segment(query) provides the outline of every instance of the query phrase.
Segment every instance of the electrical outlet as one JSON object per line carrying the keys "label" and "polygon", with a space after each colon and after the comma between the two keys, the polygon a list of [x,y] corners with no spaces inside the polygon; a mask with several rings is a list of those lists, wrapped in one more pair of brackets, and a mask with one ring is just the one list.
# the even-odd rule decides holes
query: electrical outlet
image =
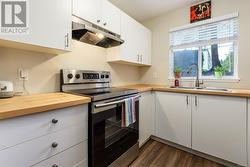
{"label": "electrical outlet", "polygon": [[28,79],[28,70],[26,69],[19,69],[18,72],[19,80],[23,80],[27,81]]}

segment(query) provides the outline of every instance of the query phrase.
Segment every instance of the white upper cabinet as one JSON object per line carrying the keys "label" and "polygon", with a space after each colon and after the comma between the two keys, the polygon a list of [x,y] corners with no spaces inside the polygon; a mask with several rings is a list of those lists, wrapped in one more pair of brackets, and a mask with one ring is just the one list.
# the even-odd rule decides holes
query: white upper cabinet
{"label": "white upper cabinet", "polygon": [[139,46],[140,52],[141,60],[140,58],[141,63],[147,65],[151,65],[151,49],[152,33],[151,31],[142,25],[140,25],[140,29],[139,33],[141,33],[140,38],[141,38],[139,42],[139,44],[141,44],[140,48]]}
{"label": "white upper cabinet", "polygon": [[113,32],[117,34],[120,34],[121,32],[121,10],[115,6],[107,0],[102,0],[102,17],[101,21],[102,27]]}
{"label": "white upper cabinet", "polygon": [[110,62],[131,64],[141,66],[151,66],[151,44],[152,32],[134,19],[129,16],[111,3],[107,0],[73,0],[73,15],[74,15],[88,21],[101,27],[117,34],[121,35],[121,38],[125,41],[122,45],[115,47],[107,49],[107,61]]}
{"label": "white upper cabinet", "polygon": [[190,95],[174,93],[160,92],[156,92],[155,97],[156,108],[155,123],[155,136],[181,145],[186,147],[191,148],[191,105],[191,100]]}
{"label": "white upper cabinet", "polygon": [[120,20],[121,10],[115,6],[107,0],[73,0],[73,15],[74,15],[90,22],[108,30],[117,34],[120,34],[121,29]]}
{"label": "white upper cabinet", "polygon": [[107,51],[107,58],[109,62],[118,61],[122,61],[126,62],[137,63],[139,59],[138,50],[137,45],[136,44],[140,41],[137,41],[136,35],[138,31],[138,27],[136,22],[133,18],[129,17],[126,13],[122,12],[121,17],[121,38],[125,41],[122,45],[115,47],[109,48]]}
{"label": "white upper cabinet", "polygon": [[195,150],[217,157],[243,166],[247,166],[247,147],[246,143],[247,135],[246,130],[247,132],[247,104],[245,98],[214,96],[199,95],[194,97],[194,108],[192,114],[192,148]]}
{"label": "white upper cabinet", "polygon": [[107,62],[122,63],[135,65],[142,66],[147,66],[151,65],[151,38],[152,34],[150,30],[145,27],[129,16],[126,13],[122,12],[121,15],[121,37],[125,42],[121,45],[116,47],[110,48],[107,51]]}
{"label": "white upper cabinet", "polygon": [[42,52],[57,53],[61,53],[70,50],[71,30],[71,0],[52,0],[54,1],[48,0],[32,0],[28,2],[27,7],[29,12],[27,16],[29,32],[26,34],[14,34],[8,35],[0,33],[0,45],[7,47],[11,47],[16,48],[31,50]]}
{"label": "white upper cabinet", "polygon": [[101,24],[101,9],[102,11],[101,4],[101,0],[72,0],[73,4],[73,15],[77,16],[86,20],[92,23],[99,25]]}

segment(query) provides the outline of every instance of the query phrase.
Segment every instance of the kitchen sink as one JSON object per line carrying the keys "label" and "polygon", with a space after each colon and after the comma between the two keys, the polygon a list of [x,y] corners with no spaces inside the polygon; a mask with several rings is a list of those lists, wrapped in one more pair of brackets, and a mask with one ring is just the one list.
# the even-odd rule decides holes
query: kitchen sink
{"label": "kitchen sink", "polygon": [[199,87],[185,86],[176,87],[173,86],[169,88],[182,89],[187,89],[200,90],[204,90],[219,91],[225,91],[223,92],[231,91],[229,89],[223,88],[209,87]]}
{"label": "kitchen sink", "polygon": [[170,88],[183,89],[196,89],[196,87],[193,87],[189,86],[191,87],[187,86],[181,86],[177,87],[171,86]]}

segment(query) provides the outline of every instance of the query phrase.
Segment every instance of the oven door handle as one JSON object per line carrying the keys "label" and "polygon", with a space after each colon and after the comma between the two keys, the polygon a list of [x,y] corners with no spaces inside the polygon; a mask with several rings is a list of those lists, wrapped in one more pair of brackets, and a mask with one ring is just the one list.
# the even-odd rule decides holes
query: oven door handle
{"label": "oven door handle", "polygon": [[[100,104],[96,104],[95,107],[96,108],[106,107],[107,106],[114,105],[125,102],[126,100],[127,99],[129,98],[126,98],[126,99],[120,100],[107,103]],[[130,97],[132,98],[140,98],[141,96],[142,95],[139,95],[135,96]]]}

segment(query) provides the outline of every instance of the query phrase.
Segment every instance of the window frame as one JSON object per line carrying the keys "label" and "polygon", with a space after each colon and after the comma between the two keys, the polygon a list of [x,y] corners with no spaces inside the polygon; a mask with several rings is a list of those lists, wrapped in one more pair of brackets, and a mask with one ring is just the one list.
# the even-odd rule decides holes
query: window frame
{"label": "window frame", "polygon": [[[198,47],[199,49],[198,57],[199,77],[200,79],[205,81],[232,82],[239,82],[240,80],[238,72],[239,64],[238,65],[239,47],[239,33],[238,36],[235,40],[235,38],[217,39],[208,41],[195,42],[187,44],[185,44],[177,46],[170,46],[169,53],[169,75],[168,79],[170,80],[174,80],[174,53],[174,49],[184,49],[192,47]],[[215,78],[215,76],[202,76],[202,46],[210,45],[215,44],[229,43],[231,42],[233,43],[234,51],[234,76],[224,76],[221,78]],[[201,26],[205,24],[212,23],[217,21],[221,21],[227,18],[228,19],[229,18],[238,17],[238,13],[234,13],[229,15],[216,18],[197,23],[191,24],[184,26],[175,28],[170,30],[170,35],[172,31],[180,30],[190,28],[197,26]],[[196,77],[181,77],[180,80],[187,81],[192,81],[196,80]]]}
{"label": "window frame", "polygon": [[[212,42],[208,42],[200,43],[199,46],[195,45],[189,45],[191,44],[180,46],[182,47],[174,47],[170,48],[170,56],[169,61],[170,59],[169,68],[169,78],[170,80],[174,80],[174,72],[173,74],[174,68],[174,49],[183,49],[193,47],[197,47],[199,48],[198,57],[198,65],[199,69],[198,74],[199,72],[199,77],[201,80],[220,81],[226,80],[231,81],[229,80],[235,81],[239,81],[240,79],[238,73],[238,51],[239,41],[237,40],[222,40],[224,41],[220,41],[219,43],[214,41]],[[215,44],[229,43],[231,42],[233,43],[234,51],[234,76],[224,76],[221,78],[216,78],[213,76],[202,76],[202,46],[210,45]],[[191,80],[191,81],[196,79],[196,77],[181,77],[181,80]]]}

